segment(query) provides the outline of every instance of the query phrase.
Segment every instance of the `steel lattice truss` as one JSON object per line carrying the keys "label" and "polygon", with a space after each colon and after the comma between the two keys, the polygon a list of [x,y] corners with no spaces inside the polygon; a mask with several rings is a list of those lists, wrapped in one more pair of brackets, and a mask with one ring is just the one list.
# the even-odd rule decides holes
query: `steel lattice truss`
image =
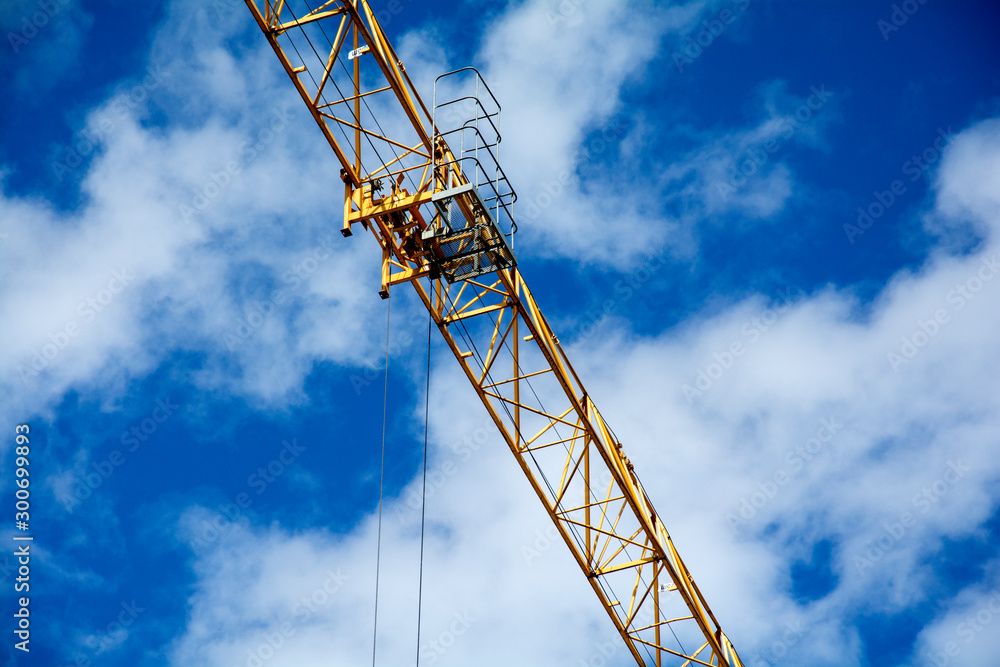
{"label": "steel lattice truss", "polygon": [[[326,2],[294,13],[285,1],[245,1],[341,162],[345,188],[344,235],[359,223],[371,231],[383,250],[382,295],[387,298],[393,286],[409,282],[421,298],[562,537],[639,665],[743,666],[660,521],[621,446],[595,406],[533,298],[503,237],[501,219],[511,219],[508,200],[502,194],[485,204],[463,158],[465,150],[454,151],[416,92],[365,0]],[[454,210],[463,227],[445,229],[442,212]],[[384,111],[393,125],[390,136],[375,117]],[[471,246],[463,239],[472,238],[486,249]],[[388,190],[377,181],[388,177]]]}

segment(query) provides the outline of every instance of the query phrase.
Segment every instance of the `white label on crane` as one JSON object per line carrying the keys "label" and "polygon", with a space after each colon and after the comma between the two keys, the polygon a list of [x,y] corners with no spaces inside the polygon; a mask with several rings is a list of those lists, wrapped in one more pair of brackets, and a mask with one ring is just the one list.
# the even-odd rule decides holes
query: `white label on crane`
{"label": "white label on crane", "polygon": [[360,56],[369,51],[369,47],[367,45],[351,50],[349,53],[349,60],[352,60]]}

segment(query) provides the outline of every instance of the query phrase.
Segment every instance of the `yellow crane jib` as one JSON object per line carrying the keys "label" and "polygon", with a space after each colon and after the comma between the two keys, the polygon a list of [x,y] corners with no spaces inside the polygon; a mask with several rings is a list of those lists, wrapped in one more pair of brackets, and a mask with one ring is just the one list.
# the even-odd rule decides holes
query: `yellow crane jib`
{"label": "yellow crane jib", "polygon": [[640,665],[739,667],[743,665],[659,519],[621,445],[594,404],[533,297],[517,265],[512,243],[517,228],[512,213],[516,195],[500,165],[500,106],[476,69],[465,68],[437,77],[431,109],[424,104],[365,0],[333,0],[312,5],[306,0],[244,0],[340,162],[344,188],[343,235],[350,236],[356,223],[373,233],[383,252],[381,297],[388,298],[390,287],[408,282],[417,293],[636,662]]}

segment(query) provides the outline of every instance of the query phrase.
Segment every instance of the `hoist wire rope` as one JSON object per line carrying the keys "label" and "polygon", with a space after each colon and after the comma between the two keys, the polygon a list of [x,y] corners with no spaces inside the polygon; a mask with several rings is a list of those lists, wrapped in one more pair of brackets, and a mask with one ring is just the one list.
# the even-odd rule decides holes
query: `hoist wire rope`
{"label": "hoist wire rope", "polygon": [[[305,66],[306,62],[299,51],[294,39],[290,35],[286,33],[286,36],[288,41],[302,65]],[[343,125],[337,122],[337,126],[344,138],[346,144],[350,145],[350,139],[346,132]],[[309,73],[310,78],[315,86],[316,85],[318,90],[318,84],[307,67],[306,71]],[[299,28],[308,43],[309,39],[304,30],[300,25]],[[297,19],[289,6],[288,10],[290,14],[292,14],[294,20],[298,20]],[[336,87],[336,82],[333,83]],[[315,54],[315,49],[313,49],[313,50]]]}
{"label": "hoist wire rope", "polygon": [[[552,497],[556,497],[557,495],[543,468],[538,462],[533,452],[529,451],[528,453],[540,474],[544,483]],[[463,321],[461,327],[465,333],[464,337],[473,349],[478,360],[485,365],[485,361],[475,345]],[[384,137],[385,132],[370,106],[366,98],[361,98],[366,110]],[[547,412],[530,379],[525,379],[525,383],[543,412]],[[424,529],[424,510],[422,506],[421,533],[421,587],[422,580]],[[385,168],[386,163],[381,157],[370,136],[366,134],[366,139],[378,159]],[[579,533],[579,529],[570,525],[569,530],[574,536],[579,547],[583,545],[583,541]],[[667,625],[682,652],[687,653],[676,634],[672,626]],[[336,60],[343,70],[349,75],[351,74],[343,60],[338,53]],[[424,492],[426,489],[426,430],[427,426],[425,422],[424,485]],[[318,25],[332,50],[333,43],[322,24]],[[317,58],[321,60],[319,54],[304,30],[302,32]],[[512,423],[516,423],[505,401],[501,401],[504,410]],[[602,588],[607,585],[610,593],[614,596],[614,591],[609,582],[599,581]],[[399,156],[394,145],[390,143],[389,148],[395,158],[399,161]],[[597,501],[598,497],[592,488],[587,488],[591,499]],[[343,98],[343,94],[335,81],[331,76],[330,80],[334,85],[339,95]],[[558,425],[554,424],[553,429],[558,438],[562,439]],[[513,357],[509,342],[504,341],[503,345]],[[602,517],[602,525],[606,524],[610,525],[610,517]],[[480,295],[478,288],[473,284],[473,290],[478,299]],[[628,545],[624,545],[623,552],[630,557]],[[494,325],[496,325],[493,315],[489,312],[488,317]],[[356,123],[361,126],[360,118],[354,115]],[[419,647],[419,609],[418,611],[418,651]],[[564,442],[563,447],[565,451],[569,453],[568,445]],[[407,177],[413,183],[412,175],[406,171]],[[639,576],[640,583],[646,584],[644,577]],[[305,0],[306,7],[312,12],[309,2]],[[518,372],[520,375],[523,371],[518,363]],[[644,648],[649,654],[649,647],[644,644]],[[491,374],[487,371],[487,375],[492,380]],[[429,356],[428,358],[428,374],[429,372]],[[429,336],[431,325],[429,321]],[[314,78],[312,83],[316,83]],[[323,99],[326,99],[324,94]]]}
{"label": "hoist wire rope", "polygon": [[[303,25],[299,24],[297,27],[313,52],[318,62],[322,65],[324,61],[323,60],[305,29]],[[382,159],[370,136],[366,133],[362,132],[379,162],[387,169],[385,160]],[[333,84],[335,89],[342,100],[346,99],[336,81],[332,76],[327,76],[328,80]],[[290,37],[289,40],[303,64],[305,66],[305,61],[299,52],[297,47],[292,39]],[[294,21],[298,22],[298,18],[291,8],[289,4],[284,5],[291,15]],[[319,89],[319,84],[307,67],[306,70],[309,74],[310,78],[318,91]],[[361,119],[351,111],[351,114],[357,126],[361,128]],[[343,128],[342,123],[337,123],[337,125],[341,125],[341,129],[345,136],[345,142],[349,145],[351,145],[351,140],[347,137],[346,132]],[[326,106],[330,106],[324,91],[320,96]],[[338,53],[338,62],[342,62]],[[307,8],[309,7],[308,1],[306,4]],[[357,147],[360,154],[360,146]],[[312,11],[310,7],[310,14]]]}
{"label": "hoist wire rope", "polygon": [[[422,499],[421,527],[420,570],[420,582],[418,592],[418,608],[417,665],[419,665],[420,617],[422,602],[422,580],[424,543],[425,499]],[[423,488],[424,495],[426,491],[427,428],[429,402],[425,407],[425,422]],[[533,452],[528,451],[552,497],[557,497],[554,490],[544,471],[536,459]],[[460,321],[461,327],[465,333],[464,337],[473,349],[476,356],[480,363],[484,363],[484,359],[479,352],[465,326],[464,322]],[[388,174],[388,167],[368,134],[363,132],[369,145]],[[365,98],[361,98],[366,110],[384,137],[385,133],[373,111]],[[322,63],[322,59],[302,25],[298,26],[318,61]],[[545,411],[544,405],[530,381],[525,378],[525,383],[535,398],[543,412]],[[576,539],[578,546],[582,544],[582,540],[576,527],[570,526],[570,531]],[[686,653],[672,626],[667,624],[682,653]],[[511,422],[516,423],[505,401],[500,401]],[[337,83],[332,77],[328,77],[342,99],[346,99]],[[430,335],[431,321],[428,325],[428,391],[429,389],[429,369]],[[338,53],[336,59],[341,68],[350,75],[350,72]],[[333,44],[321,23],[319,27],[332,49]],[[398,162],[400,157],[393,144],[386,142]],[[305,63],[293,40],[289,40],[301,62]],[[603,589],[606,584],[614,597],[614,591],[611,587],[610,582],[598,581]],[[361,120],[352,110],[351,113],[357,125],[361,127]],[[345,137],[346,142],[350,145],[350,140],[340,122],[341,132]],[[319,85],[310,71],[310,77],[314,85],[319,89]],[[598,500],[592,488],[588,488],[591,498]],[[410,172],[406,170],[407,177],[413,185],[414,180]],[[554,432],[561,439],[557,425],[553,425]],[[293,11],[288,7],[289,11],[294,20],[298,20]],[[511,354],[509,343],[504,341],[504,345]],[[643,646],[650,658],[649,647],[643,644]],[[478,298],[479,292],[474,284],[473,289]],[[602,523],[610,523],[610,519],[604,517]],[[311,14],[312,10],[307,0],[305,3]],[[624,551],[628,556],[628,545],[624,545]],[[489,313],[490,320],[495,324],[492,313]],[[321,98],[326,102],[326,95],[321,93]],[[563,447],[568,452],[568,445],[564,442]],[[646,584],[644,578],[640,577],[640,582]],[[492,380],[491,374],[487,371],[487,375]],[[522,370],[518,364],[518,374]],[[373,648],[373,667],[375,657]],[[381,497],[380,499],[380,515],[381,513]],[[428,396],[424,401],[430,401]]]}
{"label": "hoist wire rope", "polygon": [[[385,138],[386,134],[377,118],[371,108],[366,97],[360,97],[361,100],[382,136]],[[332,50],[334,44],[326,32],[322,21],[318,23],[318,27],[326,39]],[[394,144],[386,142],[393,154],[399,164],[405,168]],[[348,69],[338,52],[336,60],[349,77],[353,77],[353,75]],[[418,185],[408,169],[405,173],[415,191],[418,189]],[[377,151],[375,151],[383,165],[388,176],[388,167]],[[304,0],[311,13],[313,10],[308,0]],[[370,136],[366,135],[371,146],[375,150]],[[356,118],[357,124],[360,128],[361,124],[360,119]],[[339,87],[338,94],[340,94]]]}
{"label": "hoist wire rope", "polygon": [[387,403],[389,376],[390,344],[391,300],[387,300],[386,321],[385,373],[384,384],[380,470],[377,532],[376,561],[374,609],[372,655],[372,667],[376,664],[378,610],[379,592],[382,521],[384,490],[387,419]]}
{"label": "hoist wire rope", "polygon": [[425,414],[423,452],[421,507],[420,548],[418,586],[417,634],[416,639],[416,667],[420,665],[420,640],[422,613],[422,600],[423,578],[425,534],[427,465],[428,451],[429,411],[429,401],[431,358],[432,313],[428,309],[427,346],[426,381],[425,390]]}

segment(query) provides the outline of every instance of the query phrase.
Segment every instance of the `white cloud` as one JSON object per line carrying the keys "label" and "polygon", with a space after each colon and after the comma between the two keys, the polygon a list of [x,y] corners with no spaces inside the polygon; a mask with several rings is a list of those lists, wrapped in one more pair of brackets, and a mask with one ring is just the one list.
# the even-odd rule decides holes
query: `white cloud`
{"label": "white cloud", "polygon": [[[998,244],[991,235],[972,255],[935,255],[918,272],[898,274],[866,313],[848,290],[824,289],[772,314],[765,294],[646,339],[614,327],[575,346],[577,367],[622,439],[714,610],[747,658],[780,644],[788,623],[800,623],[806,634],[784,648],[802,664],[845,664],[861,649],[853,617],[874,610],[891,614],[928,597],[931,559],[944,540],[971,536],[995,508],[998,358],[993,334],[998,328],[1000,285],[991,267]],[[366,333],[376,312],[377,256],[370,241],[343,241],[324,259],[316,255],[338,209],[334,162],[265,46],[252,49],[242,70],[219,46],[246,18],[212,21],[174,6],[151,62],[165,62],[166,81],[153,97],[174,121],[164,129],[151,127],[141,105],[129,109],[103,141],[82,181],[84,206],[69,214],[32,199],[3,194],[0,318],[26,323],[0,332],[8,415],[42,408],[73,386],[115,386],[147,372],[175,349],[207,350],[213,356],[198,381],[278,403],[294,393],[313,360],[359,361],[373,350]],[[558,544],[528,564],[521,546],[533,546],[547,521],[506,452],[494,441],[466,461],[434,494],[429,537],[424,635],[433,641],[466,611],[476,619],[439,659],[440,664],[537,663],[586,661],[613,632],[576,568]],[[238,522],[209,545],[195,545],[196,587],[188,626],[172,648],[177,665],[239,663],[296,615],[295,605],[339,569],[351,578],[303,621],[267,664],[302,664],[319,655],[355,662],[366,660],[373,532],[371,516],[347,536]],[[525,181],[542,185],[575,168],[573,160],[586,134],[619,113],[622,86],[652,58],[661,35],[690,25],[691,12],[631,15],[622,5],[596,4],[580,7],[598,15],[570,29],[550,30],[541,4],[527,2],[506,14],[483,49],[490,80],[511,109],[509,157]],[[535,238],[595,262],[625,263],[659,243],[672,223],[640,224],[642,210],[572,177],[564,187],[585,197],[564,197]],[[938,174],[938,199],[929,221],[970,224],[991,234],[997,223],[997,120],[961,132],[947,151]],[[415,537],[412,512],[400,523],[391,503],[386,517],[384,659],[408,662],[414,627]],[[771,113],[757,124],[708,141],[677,172],[711,211],[706,184],[736,164],[741,153],[781,134]],[[792,564],[809,560],[814,541],[833,540],[834,587],[820,600],[800,601],[792,594]],[[765,218],[788,200],[792,177],[777,161],[733,208]],[[453,414],[434,414],[435,442],[448,443],[479,428],[470,391]],[[248,320],[274,287],[286,288],[292,309]],[[56,353],[33,383],[22,383],[17,371],[48,344]],[[266,143],[261,133],[272,109],[251,106],[262,98],[293,119]],[[980,586],[953,600],[950,613],[961,615],[990,601]],[[232,352],[225,341],[243,319],[252,333]],[[196,507],[185,518],[190,540],[209,516]],[[734,532],[726,516],[739,514],[745,498],[756,511]],[[947,616],[921,640],[933,646],[951,630]],[[186,224],[180,204],[197,205],[199,193],[208,204]],[[102,310],[90,321],[79,310],[92,297]],[[72,320],[80,330],[66,346],[61,335]],[[628,35],[634,51],[606,51]],[[968,656],[993,646],[982,633]],[[454,455],[438,444],[434,462]],[[223,186],[229,161],[240,167]],[[701,391],[688,402],[685,382]],[[300,269],[299,283],[282,277]]]}
{"label": "white cloud", "polygon": [[0,64],[6,73],[11,73],[21,94],[35,96],[46,93],[59,84],[70,73],[79,73],[79,53],[83,46],[83,41],[93,21],[93,17],[84,10],[78,0],[12,0],[0,6],[0,32],[3,36],[3,47],[0,51]]}
{"label": "white cloud", "polygon": [[[635,336],[612,324],[573,345],[578,370],[619,436],[707,598],[749,665],[783,656],[799,664],[837,665],[861,663],[862,640],[854,619],[874,613],[892,615],[941,595],[934,563],[944,541],[974,537],[994,510],[1000,465],[993,453],[1000,411],[993,387],[1000,365],[991,336],[1000,324],[1000,279],[983,282],[969,300],[955,286],[972,290],[990,271],[995,244],[974,255],[932,258],[918,273],[898,275],[863,316],[852,293],[832,288],[793,298],[781,308],[761,295],[652,339]],[[491,441],[432,489],[428,529],[425,637],[433,637],[457,611],[469,610],[479,621],[438,664],[543,662],[577,654],[611,629],[560,543],[530,559],[520,549],[543,539],[546,520],[502,447]],[[370,567],[373,524],[370,517],[347,536],[290,536],[279,530],[246,526],[233,530],[235,545],[198,553],[199,593],[192,601],[196,621],[178,644],[177,661],[183,664],[195,646],[207,646],[219,660],[236,660],[258,641],[261,627],[274,629],[280,615],[230,617],[223,601],[239,593],[239,608],[288,610],[297,596],[274,591],[318,584],[327,563],[342,566],[366,582],[331,608],[323,623],[329,638],[316,647],[342,658],[363,659],[368,619],[346,612],[371,603]],[[400,637],[412,637],[417,512],[403,510],[408,526],[393,521],[395,503],[387,508],[383,590],[385,627],[400,628]],[[435,451],[432,473],[457,450],[447,446],[480,427],[475,408],[442,414],[432,410]],[[793,579],[794,566],[811,564],[815,543],[832,542],[829,588],[803,598]],[[959,616],[989,604],[990,591],[974,586],[954,599],[938,601],[954,609],[920,640],[932,647],[941,645]],[[303,573],[294,585],[274,587],[266,565],[276,559]],[[435,385],[449,388],[447,405],[473,405],[452,368]],[[993,643],[981,632],[963,664],[984,665]],[[293,650],[274,655],[274,664],[309,658],[305,631]],[[264,567],[248,578],[215,573],[223,560],[237,568]],[[407,660],[405,639],[397,638],[385,646],[385,659]],[[197,628],[217,626],[217,621],[232,624],[224,638],[206,638]],[[697,386],[700,371],[707,380],[689,403],[681,385]],[[966,210],[991,212],[972,193]],[[520,638],[515,646],[495,646],[497,636]],[[299,542],[308,543],[309,560],[298,561]],[[951,192],[950,172],[942,173],[941,191]],[[890,351],[908,359],[894,371]],[[256,540],[266,545],[256,552],[247,546]],[[994,217],[973,221],[992,226]]]}
{"label": "white cloud", "polygon": [[915,665],[947,665],[951,664],[972,665],[992,665],[1000,651],[1000,633],[995,632],[1000,619],[1000,581],[997,577],[997,564],[995,560],[985,568],[982,584],[968,587],[953,598],[934,622],[921,631],[913,656]]}
{"label": "white cloud", "polygon": [[[898,274],[865,316],[850,291],[826,289],[787,306],[758,297],[654,340],[613,337],[602,344],[593,337],[582,343],[579,356],[586,360],[614,359],[614,365],[584,367],[585,376],[598,380],[590,389],[610,415],[674,531],[695,571],[714,606],[747,653],[762,649],[780,632],[781,623],[760,623],[761,608],[780,621],[797,615],[810,629],[807,646],[833,647],[843,635],[858,645],[852,618],[876,610],[894,614],[937,593],[925,585],[943,574],[930,569],[943,541],[972,537],[996,507],[995,481],[1000,473],[993,451],[1000,427],[994,383],[1000,364],[991,336],[1000,323],[997,247],[994,241],[967,256],[935,255],[917,274]],[[995,124],[991,120],[961,133],[940,174],[941,207],[930,216],[953,215],[949,198],[957,187],[964,194],[963,221],[987,229],[998,223],[991,189],[964,188],[962,172],[987,170],[1000,151],[981,137]],[[821,601],[797,604],[791,594],[791,565],[810,560],[811,544],[826,539],[835,543],[832,566],[836,584]],[[845,664],[833,651],[825,657],[797,652],[796,663]],[[956,157],[971,140],[985,146],[959,168]],[[822,430],[824,419],[839,425],[835,434]],[[652,413],[649,397],[658,397]]]}
{"label": "white cloud", "polygon": [[[629,87],[640,82],[644,89],[667,84],[677,72],[652,68],[664,44],[676,44],[719,12],[711,2],[667,7],[638,3],[560,3],[537,0],[513,5],[492,23],[479,52],[484,77],[502,104],[500,161],[520,196],[514,214],[533,255],[573,258],[585,263],[627,267],[649,253],[693,254],[697,227],[732,211],[751,219],[768,219],[783,209],[794,193],[795,180],[783,157],[792,144],[822,149],[824,128],[837,116],[828,103],[833,94],[818,81],[813,90],[788,92],[781,82],[773,82],[760,89],[761,114],[744,128],[701,130],[683,139],[694,148],[658,150],[665,157],[650,159],[649,149],[663,141],[662,122],[644,122],[642,109],[628,108]],[[403,49],[421,87],[429,93],[434,73],[443,71],[447,56],[439,49],[415,48],[413,35],[403,40]],[[420,32],[421,40],[435,39],[433,33]]]}
{"label": "white cloud", "polygon": [[997,226],[1000,221],[1000,130],[1000,120],[992,119],[983,122],[953,139],[948,151],[944,153],[936,181],[939,208],[945,220],[930,220],[930,229],[939,231],[948,223],[961,225],[973,224],[976,232],[993,236],[997,233]]}
{"label": "white cloud", "polygon": [[[0,298],[0,314],[23,325],[3,328],[0,376],[8,394],[15,397],[8,414],[23,414],[41,410],[70,386],[108,386],[142,375],[179,347],[213,352],[198,382],[272,400],[293,396],[315,359],[363,360],[374,348],[360,332],[367,330],[366,318],[379,312],[377,250],[365,239],[343,240],[338,233],[339,191],[334,160],[265,44],[246,56],[268,66],[234,69],[231,56],[217,48],[229,35],[216,24],[176,9],[161,33],[154,57],[149,69],[94,111],[70,146],[56,153],[56,173],[64,188],[79,180],[83,204],[75,211],[58,211],[40,199],[0,194],[4,292]],[[163,129],[149,124],[149,105],[156,105],[171,120]],[[246,102],[248,91],[269,103],[258,110]],[[203,91],[213,103],[191,109]],[[270,309],[275,290],[281,290],[280,303]],[[67,159],[72,151],[85,162]]]}
{"label": "white cloud", "polygon": [[[246,12],[180,2],[172,5],[156,36],[148,70],[121,85],[107,102],[93,111],[70,144],[54,151],[53,170],[60,187],[80,186],[83,204],[74,212],[57,211],[41,200],[3,194],[4,276],[11,288],[0,299],[0,313],[28,324],[4,331],[0,378],[18,399],[11,412],[37,411],[72,385],[119,386],[156,366],[176,346],[213,352],[197,379],[203,386],[225,387],[269,400],[292,397],[315,358],[358,361],[373,351],[369,344],[357,345],[379,303],[370,298],[378,279],[371,243],[336,239],[330,213],[338,210],[335,159],[322,141],[265,44],[241,51],[239,65],[226,44],[233,36],[253,27]],[[581,6],[578,11],[599,13],[589,21],[568,21],[569,30],[548,24],[542,4],[528,3],[506,13],[483,49],[489,76],[511,110],[503,159],[529,181],[570,168],[586,133],[618,112],[620,88],[646,66],[664,32],[681,30],[697,13],[698,7],[634,12],[608,5]],[[575,195],[560,197],[560,220],[535,229],[555,236],[557,252],[573,252],[574,242],[586,246],[585,259],[619,263],[657,246],[670,225],[639,224],[650,214],[642,200],[609,195],[618,182],[580,184],[574,177],[561,188]],[[428,49],[413,66],[418,77],[444,57],[440,50]],[[609,56],[600,49],[608,30],[630,46]],[[267,300],[280,288],[286,301],[269,317]],[[540,133],[522,131],[537,117],[553,126]],[[169,119],[163,128],[151,124],[150,104]],[[580,78],[580,64],[588,65],[592,75]],[[314,252],[332,259],[315,262]],[[227,285],[244,285],[237,294]],[[545,77],[547,86],[530,83]]]}
{"label": "white cloud", "polygon": [[[614,664],[629,664],[602,610],[591,603],[589,589],[560,545],[539,541],[548,521],[507,452],[493,435],[462,455],[440,447],[431,458],[422,619],[422,664],[529,664],[587,660],[602,647],[614,653]],[[251,650],[271,665],[312,664],[325,660],[340,664],[359,664],[371,659],[373,621],[376,521],[371,515],[347,535],[334,535],[320,529],[294,533],[275,525],[267,527],[219,519],[221,538],[205,526],[219,516],[196,507],[185,516],[182,534],[195,549],[197,582],[187,629],[171,651],[172,664],[196,665],[251,664]],[[379,663],[413,665],[415,655],[420,511],[410,500],[421,482],[417,478],[398,499],[387,499],[383,520],[379,606]],[[477,419],[455,419],[441,412],[436,421],[442,436],[460,440],[463,433],[477,435]],[[525,558],[523,548],[536,549],[537,557]],[[268,640],[280,647],[270,656]],[[472,409],[474,399],[466,394],[464,402]]]}
{"label": "white cloud", "polygon": [[793,173],[784,160],[789,151],[798,145],[816,149],[824,148],[824,131],[837,116],[832,103],[836,94],[822,85],[813,86],[799,95],[790,94],[784,81],[774,81],[760,87],[761,118],[749,127],[729,130],[720,134],[707,132],[695,138],[699,146],[663,169],[660,185],[670,203],[683,213],[689,225],[709,224],[721,215],[735,213],[745,220],[768,220],[785,209],[794,194],[801,193]]}
{"label": "white cloud", "polygon": [[557,3],[536,1],[514,6],[491,26],[479,56],[486,62],[484,75],[503,105],[501,132],[504,136],[501,159],[519,194],[518,220],[535,253],[574,257],[584,261],[625,265],[654,248],[665,246],[665,225],[647,225],[647,208],[655,209],[656,196],[633,196],[649,178],[630,168],[601,169],[601,178],[581,182],[577,170],[590,133],[606,133],[599,154],[608,149],[603,145],[627,140],[615,115],[623,113],[623,88],[647,69],[666,33],[677,33],[698,13],[699,6],[665,8],[629,3],[573,3],[573,12],[562,10]]}

